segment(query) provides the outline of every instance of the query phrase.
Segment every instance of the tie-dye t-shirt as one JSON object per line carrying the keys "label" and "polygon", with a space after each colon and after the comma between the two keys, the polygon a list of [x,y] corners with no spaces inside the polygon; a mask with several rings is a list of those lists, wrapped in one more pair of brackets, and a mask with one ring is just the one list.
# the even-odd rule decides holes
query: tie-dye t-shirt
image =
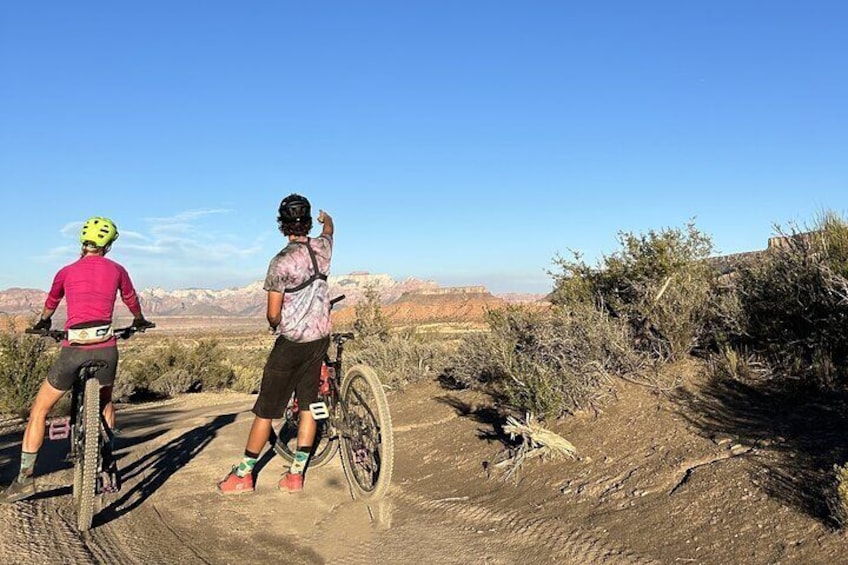
{"label": "tie-dye t-shirt", "polygon": [[[291,341],[300,343],[314,341],[328,336],[331,331],[328,285],[326,281],[317,279],[310,285],[296,292],[285,292],[285,288],[293,288],[308,280],[315,273],[308,249],[304,243],[291,242],[271,260],[264,285],[265,291],[274,291],[283,293],[282,320],[279,327],[280,334]],[[323,235],[317,238],[310,238],[308,242],[315,254],[320,273],[329,274],[332,251],[332,236]]]}

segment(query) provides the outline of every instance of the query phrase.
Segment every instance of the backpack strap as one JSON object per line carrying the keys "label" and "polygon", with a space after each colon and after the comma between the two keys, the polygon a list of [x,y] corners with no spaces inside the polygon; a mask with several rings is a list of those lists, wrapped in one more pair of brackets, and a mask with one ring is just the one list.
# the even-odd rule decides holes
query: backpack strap
{"label": "backpack strap", "polygon": [[285,288],[284,291],[288,293],[292,293],[297,292],[309,286],[318,280],[327,280],[327,275],[320,272],[316,256],[314,251],[309,243],[309,239],[307,242],[295,242],[306,246],[312,262],[313,272],[309,279],[300,284],[290,288]]}

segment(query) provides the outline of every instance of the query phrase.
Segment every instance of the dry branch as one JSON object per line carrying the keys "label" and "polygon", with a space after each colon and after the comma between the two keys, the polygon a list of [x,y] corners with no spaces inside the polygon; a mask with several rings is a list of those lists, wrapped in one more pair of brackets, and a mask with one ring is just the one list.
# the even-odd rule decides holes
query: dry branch
{"label": "dry branch", "polygon": [[541,457],[545,457],[555,460],[566,457],[575,458],[577,453],[576,447],[570,442],[561,436],[543,427],[534,420],[533,415],[528,413],[524,423],[509,415],[503,430],[509,434],[511,439],[522,438],[522,442],[511,457],[497,464],[497,468],[510,466],[503,480],[507,480],[515,475],[526,460]]}

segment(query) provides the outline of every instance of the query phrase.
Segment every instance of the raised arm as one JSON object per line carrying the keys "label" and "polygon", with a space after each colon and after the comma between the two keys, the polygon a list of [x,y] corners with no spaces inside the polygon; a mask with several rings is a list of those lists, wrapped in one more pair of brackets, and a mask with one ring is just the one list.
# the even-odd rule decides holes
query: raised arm
{"label": "raised arm", "polygon": [[327,236],[332,237],[334,233],[334,225],[332,217],[323,210],[320,210],[317,219],[317,221],[323,225],[321,236]]}

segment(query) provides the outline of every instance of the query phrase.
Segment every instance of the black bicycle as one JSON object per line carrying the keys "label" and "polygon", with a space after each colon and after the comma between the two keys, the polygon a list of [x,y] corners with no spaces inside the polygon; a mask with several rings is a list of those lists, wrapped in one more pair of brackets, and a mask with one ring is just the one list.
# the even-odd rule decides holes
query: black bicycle
{"label": "black bicycle", "polygon": [[[317,429],[313,450],[309,462],[310,467],[324,466],[340,449],[343,468],[354,498],[376,500],[384,496],[389,488],[393,466],[393,439],[391,419],[387,400],[380,381],[373,369],[363,364],[355,365],[343,373],[343,362],[344,343],[355,338],[353,333],[332,333],[331,340],[335,347],[335,358],[325,355],[320,379],[318,401],[308,407],[316,421]],[[275,452],[288,462],[293,461],[296,445],[299,413],[301,409],[293,393],[272,441]],[[331,306],[344,299],[343,295],[331,301]]]}
{"label": "black bicycle", "polygon": [[[77,527],[80,532],[90,530],[97,500],[100,495],[118,491],[121,486],[117,464],[111,450],[113,433],[102,415],[100,404],[99,382],[96,377],[97,371],[106,366],[102,361],[88,361],[81,366],[71,391],[70,417],[51,420],[47,434],[50,440],[71,438],[68,459],[74,462],[73,497],[77,511]],[[114,330],[113,334],[120,339],[127,339],[137,332],[142,332],[155,327],[155,323],[142,327],[131,326]],[[66,332],[58,330],[38,330],[29,328],[26,333],[54,339],[58,342],[66,338]]]}

